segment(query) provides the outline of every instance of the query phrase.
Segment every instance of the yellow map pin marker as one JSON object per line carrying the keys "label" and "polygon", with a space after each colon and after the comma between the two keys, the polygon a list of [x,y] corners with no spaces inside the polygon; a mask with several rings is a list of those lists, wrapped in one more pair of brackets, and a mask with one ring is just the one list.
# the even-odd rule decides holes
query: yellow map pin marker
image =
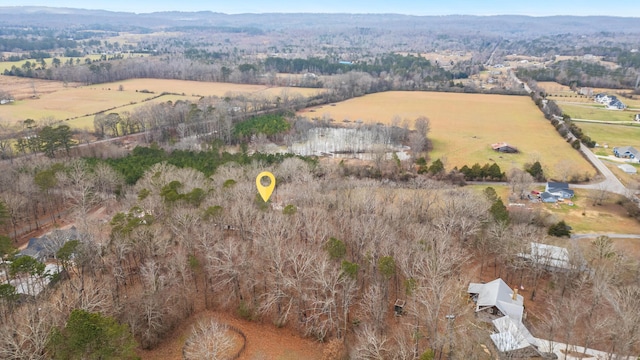
{"label": "yellow map pin marker", "polygon": [[[257,176],[256,181],[256,185],[260,195],[265,202],[267,202],[272,194],[276,184],[275,180],[275,176],[270,172],[264,171]],[[270,184],[266,186],[262,185],[261,181],[264,177],[268,177],[270,180]]]}

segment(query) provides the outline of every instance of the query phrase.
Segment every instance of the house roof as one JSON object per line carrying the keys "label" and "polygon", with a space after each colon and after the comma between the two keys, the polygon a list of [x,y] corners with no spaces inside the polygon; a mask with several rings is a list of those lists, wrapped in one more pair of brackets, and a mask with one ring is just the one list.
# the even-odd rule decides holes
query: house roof
{"label": "house roof", "polygon": [[472,283],[469,285],[468,292],[474,294],[478,294],[476,311],[480,311],[488,307],[497,307],[501,312],[517,321],[521,321],[524,308],[523,303],[524,298],[520,295],[516,294],[516,300],[512,298],[514,291],[500,278],[484,284]]}
{"label": "house roof", "polygon": [[633,174],[637,173],[637,169],[633,166],[628,164],[620,164],[622,165],[617,166],[626,173]]}
{"label": "house roof", "polygon": [[27,246],[24,250],[20,251],[18,256],[29,256],[38,259],[42,259],[50,256],[54,256],[57,251],[63,246],[66,241],[78,238],[78,233],[76,227],[72,227],[65,230],[55,230],[48,234],[39,238],[31,238]]}
{"label": "house roof", "polygon": [[10,284],[15,287],[16,293],[21,294],[25,294],[33,296],[37,295],[44,290],[45,286],[51,282],[51,277],[61,271],[62,267],[58,265],[54,264],[47,264],[46,263],[44,273],[41,279],[34,276],[21,277],[11,280]]}
{"label": "house roof", "polygon": [[546,191],[541,193],[540,192],[540,196],[543,201],[549,199],[557,200],[556,196]]}
{"label": "house roof", "polygon": [[569,188],[569,184],[565,182],[547,182],[546,187],[547,191],[551,192],[555,191],[564,190],[566,189],[567,191]]}
{"label": "house roof", "polygon": [[638,157],[638,150],[631,146],[624,146],[622,147],[618,147],[614,148],[614,151],[616,151],[620,154],[630,153],[637,157]]}
{"label": "house roof", "polygon": [[531,252],[528,254],[522,253],[517,255],[520,257],[529,259],[537,263],[554,267],[567,269],[571,267],[568,250],[566,248],[550,245],[535,242],[531,242]]}
{"label": "house roof", "polygon": [[507,352],[525,348],[532,345],[534,346],[538,346],[537,340],[521,322],[515,321],[507,316],[502,317],[492,321],[498,333],[489,335],[500,352]]}

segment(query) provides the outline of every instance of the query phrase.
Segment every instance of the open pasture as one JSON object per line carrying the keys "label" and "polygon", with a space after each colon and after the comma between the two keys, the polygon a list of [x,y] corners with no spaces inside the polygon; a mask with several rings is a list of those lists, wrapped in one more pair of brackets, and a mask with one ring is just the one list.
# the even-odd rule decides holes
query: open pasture
{"label": "open pasture", "polygon": [[575,95],[576,93],[572,91],[570,87],[556,82],[537,82],[538,86],[544,90],[547,94],[552,95]]}
{"label": "open pasture", "polygon": [[270,87],[263,85],[256,85],[194,81],[163,79],[130,79],[123,81],[94,85],[91,87],[105,87],[118,88],[121,84],[125,90],[134,91],[148,90],[157,93],[167,92],[195,96],[212,96],[223,97],[229,94],[240,93],[263,93],[272,96],[280,96],[283,91],[287,91],[290,95],[297,94],[305,96],[313,95],[323,91],[323,89],[290,87]]}
{"label": "open pasture", "polygon": [[[433,143],[434,148],[430,155],[431,159],[441,158],[448,169],[458,166],[491,163],[495,161],[505,172],[514,167],[521,168],[524,164],[539,160],[549,176],[553,177],[559,163],[568,161],[575,165],[576,171],[580,174],[595,175],[595,171],[591,165],[560,136],[528,97],[475,94],[462,94],[427,92],[408,92],[395,91],[368,95],[339,103],[301,111],[301,115],[312,119],[328,116],[338,123],[348,120],[352,122],[359,120],[366,123],[380,123],[391,124],[394,117],[407,120],[411,126],[414,120],[421,116],[429,117],[431,129],[428,136]],[[519,154],[502,154],[491,150],[491,144],[504,141],[521,150]]]}
{"label": "open pasture", "polygon": [[577,119],[583,119],[616,122],[628,122],[633,121],[635,113],[637,112],[625,110],[608,110],[603,105],[591,102],[591,103],[580,104],[564,103],[558,103],[563,112],[567,114],[572,118]]}
{"label": "open pasture", "polygon": [[582,129],[585,134],[589,136],[602,146],[608,145],[607,154],[609,155],[613,155],[612,148],[622,146],[632,146],[640,150],[640,126],[621,125],[578,122],[578,126]]}
{"label": "open pasture", "polygon": [[42,95],[38,98],[21,100],[5,106],[0,106],[0,118],[6,121],[15,123],[30,118],[36,120],[50,117],[59,120],[63,120],[94,113],[108,109],[129,104],[133,102],[140,102],[155,95],[125,91],[119,91],[113,88],[99,87],[78,87],[76,88],[68,88]]}
{"label": "open pasture", "polygon": [[[140,107],[148,105],[166,102],[186,101],[197,102],[199,98],[198,97],[168,94],[166,94],[150,100],[134,104],[125,105],[108,112],[112,112],[122,114],[126,112],[131,112]],[[82,129],[90,131],[93,131],[95,115],[87,115],[71,119],[66,122],[66,124],[75,129]]]}
{"label": "open pasture", "polygon": [[636,234],[640,232],[640,223],[627,215],[627,211],[615,202],[619,199],[618,195],[611,194],[604,200],[602,205],[593,205],[593,198],[598,190],[575,189],[575,198],[571,200],[575,206],[570,206],[566,204],[540,204],[549,212],[563,220],[573,228],[572,232],[577,233],[607,233],[630,234]]}
{"label": "open pasture", "polygon": [[10,76],[0,75],[0,89],[9,93],[13,96],[15,100],[19,100],[32,98],[34,95],[39,96],[69,88],[80,86],[82,84],[76,83],[67,83],[66,85],[60,81],[45,80]]}
{"label": "open pasture", "polygon": [[[216,96],[221,97],[243,93],[263,96],[273,100],[277,97],[301,95],[310,96],[317,94],[324,89],[281,87],[269,87],[262,85],[251,85],[160,79],[136,79],[84,86],[66,86],[62,83],[12,77],[0,76],[2,88],[18,90],[24,96],[16,97],[17,101],[11,104],[0,106],[0,119],[5,123],[15,123],[30,118],[36,120],[47,118],[62,120],[72,119],[70,126],[84,129],[92,127],[93,114],[104,111],[111,111],[115,112],[132,111],[135,107],[145,105],[148,101],[166,92],[173,95],[164,95],[152,101],[159,102],[182,100],[198,101],[200,96]],[[37,96],[33,98],[34,90]]]}

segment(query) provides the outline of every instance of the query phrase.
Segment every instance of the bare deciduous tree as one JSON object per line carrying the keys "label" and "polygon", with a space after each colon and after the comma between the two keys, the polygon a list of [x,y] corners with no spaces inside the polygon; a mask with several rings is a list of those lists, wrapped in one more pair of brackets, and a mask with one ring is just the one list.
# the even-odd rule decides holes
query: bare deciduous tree
{"label": "bare deciduous tree", "polygon": [[200,321],[193,326],[190,336],[186,340],[183,350],[183,355],[184,359],[192,360],[207,359],[215,360],[222,359],[226,359],[231,355],[230,352],[234,347],[234,343],[233,339],[228,332],[228,327],[212,319]]}

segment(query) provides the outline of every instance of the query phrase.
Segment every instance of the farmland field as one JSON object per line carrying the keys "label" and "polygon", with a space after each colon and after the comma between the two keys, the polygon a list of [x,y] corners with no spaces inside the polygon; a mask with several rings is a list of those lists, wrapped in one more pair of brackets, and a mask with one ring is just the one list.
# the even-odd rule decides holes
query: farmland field
{"label": "farmland field", "polygon": [[[582,156],[560,137],[528,97],[474,94],[461,94],[426,92],[404,92],[396,91],[368,95],[333,105],[304,110],[300,114],[309,118],[329,116],[336,122],[361,120],[366,123],[381,123],[390,124],[394,116],[408,120],[411,125],[418,116],[427,116],[432,124],[429,136],[433,143],[434,148],[430,155],[432,159],[442,158],[448,169],[458,166],[489,163],[495,161],[505,172],[514,167],[521,168],[524,164],[539,160],[548,174],[553,177],[557,164],[571,162],[574,166],[577,173],[595,175],[595,170]],[[493,151],[489,145],[503,141],[520,149],[520,154],[500,154]]]}
{"label": "farmland field", "polygon": [[[121,114],[124,112],[132,112],[135,108],[149,104],[153,104],[171,101],[172,103],[180,100],[187,101],[197,102],[199,98],[193,96],[173,95],[169,94],[167,95],[163,95],[143,103],[126,105],[113,110],[113,112]],[[94,129],[94,121],[95,115],[88,115],[75,118],[67,121],[66,124],[75,129],[85,129],[91,131]]]}
{"label": "farmland field", "polygon": [[[12,80],[21,85],[19,92],[25,94],[12,104],[0,106],[0,120],[6,123],[14,123],[28,119],[40,120],[46,118],[53,118],[57,120],[64,120],[73,119],[69,126],[83,128],[92,127],[93,114],[111,109],[115,112],[130,111],[136,107],[146,104],[148,99],[156,97],[164,92],[180,95],[163,96],[153,101],[174,101],[180,99],[197,101],[199,96],[217,96],[221,97],[237,93],[245,93],[260,94],[267,98],[274,98],[286,93],[290,96],[299,95],[310,96],[325,90],[308,88],[270,87],[262,85],[251,85],[175,80],[153,79],[134,79],[116,82],[83,86],[70,86],[64,87],[62,83],[2,76],[2,81],[10,88]],[[37,97],[32,99],[33,87],[36,89]],[[118,90],[122,85],[122,91]]]}

